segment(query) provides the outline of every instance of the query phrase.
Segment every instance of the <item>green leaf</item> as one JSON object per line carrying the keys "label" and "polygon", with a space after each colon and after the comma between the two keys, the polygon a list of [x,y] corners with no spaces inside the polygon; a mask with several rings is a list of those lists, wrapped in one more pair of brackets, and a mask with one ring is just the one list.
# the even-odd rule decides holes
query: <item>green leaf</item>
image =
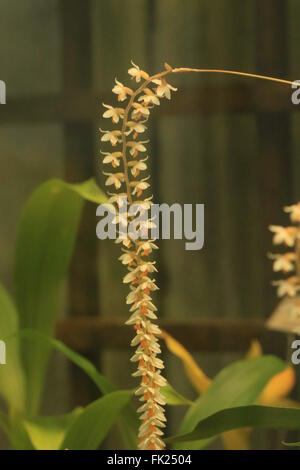
{"label": "green leaf", "polygon": [[192,405],[193,402],[184,397],[179,393],[169,384],[167,384],[167,385],[161,388],[161,392],[165,399],[166,403],[166,404],[174,406],[188,406]]}
{"label": "green leaf", "polygon": [[71,413],[63,415],[50,417],[40,417],[29,420],[25,420],[23,424],[33,445],[36,450],[59,450],[63,442],[68,431],[82,411],[82,408],[76,408]]}
{"label": "green leaf", "polygon": [[[17,238],[15,268],[16,300],[19,312],[21,328],[31,328],[48,335],[52,335],[59,302],[59,289],[67,270],[73,249],[84,199],[100,203],[106,201],[104,196],[93,180],[77,185],[71,185],[59,180],[52,180],[43,184],[34,192],[25,206]],[[26,405],[28,414],[35,414],[38,410],[44,382],[44,377],[49,355],[48,349],[43,347],[35,341],[33,341],[22,350],[27,379],[27,401]]]}
{"label": "green leaf", "polygon": [[19,342],[17,338],[9,339],[10,336],[18,330],[18,318],[15,306],[12,300],[4,287],[0,283],[0,331],[1,335],[0,339],[5,342],[6,356],[6,364],[0,365],[0,393],[9,405],[9,406],[17,411],[20,411],[24,409],[25,397],[25,384],[24,375],[20,359]]}
{"label": "green leaf", "polygon": [[[19,336],[28,340],[37,340],[46,343],[52,348],[60,352],[72,362],[85,372],[90,379],[96,384],[101,393],[106,394],[116,391],[116,387],[104,375],[103,376],[91,362],[65,345],[60,341],[39,333],[32,330],[24,330],[19,332]],[[131,402],[123,409],[118,422],[126,450],[134,450],[137,446],[137,437],[139,422],[137,414]]]}
{"label": "green leaf", "polygon": [[[272,376],[280,372],[286,368],[286,364],[278,358],[271,356],[263,356],[258,358],[242,360],[235,362],[222,370],[216,377],[207,391],[199,398],[194,403],[189,409],[186,415],[181,428],[181,433],[184,434],[191,432],[203,419],[223,409],[253,404],[257,399]],[[199,441],[196,442],[179,445],[179,449],[199,449],[204,447],[208,443]]]}
{"label": "green leaf", "polygon": [[91,362],[81,355],[77,353],[68,347],[60,341],[40,333],[38,331],[27,329],[21,330],[18,334],[19,337],[25,339],[29,341],[36,341],[46,344],[51,348],[57,350],[86,373],[86,374],[96,385],[100,391],[104,394],[109,393],[115,391],[115,387],[105,376],[100,373],[97,369]]}
{"label": "green leaf", "polygon": [[82,183],[76,184],[70,184],[59,180],[55,180],[62,184],[67,188],[75,192],[81,196],[85,201],[89,201],[97,204],[101,204],[107,202],[107,198],[105,194],[101,190],[94,179],[90,179]]}
{"label": "green leaf", "polygon": [[23,419],[24,418],[23,414],[16,413],[12,413],[9,417],[9,438],[11,449],[16,450],[34,450],[34,448],[27,432],[24,426]]}
{"label": "green leaf", "polygon": [[1,411],[0,412],[0,428],[4,431],[7,436],[9,435],[9,427],[8,420],[5,414]]}
{"label": "green leaf", "polygon": [[300,447],[300,442],[290,443],[286,442],[282,442],[283,445],[289,447]]}
{"label": "green leaf", "polygon": [[246,427],[266,429],[291,430],[300,429],[300,410],[293,408],[288,408],[268,407],[255,405],[246,406],[230,408],[220,411],[200,421],[192,432],[166,439],[166,443],[179,443],[186,442],[190,443],[204,439],[235,429],[245,428]]}
{"label": "green leaf", "polygon": [[136,410],[131,402],[126,405],[122,411],[119,419],[118,424],[122,437],[125,450],[136,450],[138,441],[138,431],[140,423]]}
{"label": "green leaf", "polygon": [[117,419],[120,413],[129,402],[132,395],[132,391],[117,391],[106,395],[90,404],[77,418],[69,430],[61,447],[61,449],[67,448],[71,450],[96,450],[100,445]]}

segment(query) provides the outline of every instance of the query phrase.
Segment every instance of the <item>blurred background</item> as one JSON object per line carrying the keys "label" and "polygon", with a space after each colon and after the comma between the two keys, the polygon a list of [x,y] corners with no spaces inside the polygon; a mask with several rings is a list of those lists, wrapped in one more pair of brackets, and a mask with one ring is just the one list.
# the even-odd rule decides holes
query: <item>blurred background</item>
{"label": "blurred background", "polygon": [[[0,107],[0,209],[1,219],[0,242],[0,280],[11,287],[14,244],[19,218],[26,199],[39,184],[49,178],[58,177],[77,182],[95,176],[103,188],[98,127],[104,127],[101,103],[115,101],[110,93],[115,77],[125,83],[131,59],[152,74],[162,70],[165,60],[173,66],[230,69],[300,80],[299,46],[300,42],[300,3],[296,0],[186,0],[25,0],[0,0],[0,78],[7,84],[7,104]],[[172,77],[171,82],[180,89],[170,103],[165,103],[153,116],[151,122],[151,140],[152,182],[156,202],[205,203],[205,247],[198,252],[184,250],[184,241],[161,241],[158,259],[160,292],[158,300],[161,317],[167,322],[180,321],[183,343],[194,352],[201,367],[212,377],[223,365],[243,354],[248,345],[242,338],[248,325],[262,323],[273,311],[277,303],[275,291],[270,285],[272,278],[271,264],[265,256],[271,249],[271,237],[267,225],[288,223],[281,207],[299,200],[300,194],[299,178],[300,122],[298,108],[291,103],[290,87],[229,76],[200,75]],[[71,344],[92,359],[119,387],[133,386],[136,382],[130,379],[129,350],[123,347],[123,330],[117,326],[128,316],[124,300],[126,290],[121,281],[123,270],[118,261],[119,249],[110,241],[97,241],[95,207],[90,205],[85,211],[69,276],[62,301],[60,316],[67,319],[60,330],[68,338],[72,337],[72,323],[78,317],[101,317],[102,325],[107,325],[103,339],[104,344],[87,344],[92,335],[87,326],[84,341]],[[49,376],[44,409],[47,413],[64,412],[72,405],[85,404],[96,393],[78,371],[69,368],[62,359],[55,356]],[[169,381],[180,391],[193,398],[177,360],[166,356]],[[212,325],[198,339],[199,329],[189,327],[206,318]],[[170,415],[170,426],[176,431],[177,417]],[[223,320],[232,321],[233,327],[222,330]],[[226,346],[222,346],[224,334],[231,334]]]}

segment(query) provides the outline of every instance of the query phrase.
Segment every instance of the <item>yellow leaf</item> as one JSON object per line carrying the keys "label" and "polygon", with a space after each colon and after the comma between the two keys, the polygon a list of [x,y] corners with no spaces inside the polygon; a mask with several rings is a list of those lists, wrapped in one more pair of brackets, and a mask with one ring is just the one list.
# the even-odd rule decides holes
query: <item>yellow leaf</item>
{"label": "yellow leaf", "polygon": [[263,352],[262,349],[260,342],[256,339],[255,339],[251,341],[251,344],[249,349],[246,355],[246,357],[250,359],[251,358],[261,357]]}
{"label": "yellow leaf", "polygon": [[287,398],[283,398],[273,403],[272,402],[272,406],[279,407],[296,408],[300,408],[300,402]]}
{"label": "yellow leaf", "polygon": [[[190,353],[185,349],[186,348],[166,332],[162,332],[162,337],[169,351],[179,358],[182,362],[189,380],[197,391],[202,394],[207,390],[211,383],[211,379],[207,377],[197,364]],[[262,404],[271,404],[274,406],[289,406],[283,404],[288,401],[286,398],[293,388],[295,384],[295,373],[293,367],[288,367],[287,369],[271,378],[260,396],[259,401]],[[250,450],[250,437],[251,429],[240,429],[230,431],[222,434],[222,439],[225,449],[230,450]],[[258,340],[253,340],[246,355],[247,358],[253,358],[262,356],[262,348]],[[294,406],[299,406],[298,403],[294,403]]]}
{"label": "yellow leaf", "polygon": [[171,336],[164,331],[162,333],[162,337],[164,340],[169,351],[171,352],[181,360],[185,369],[187,375],[191,383],[197,391],[201,394],[211,385],[211,381],[199,367],[189,352],[176,340]]}
{"label": "yellow leaf", "polygon": [[232,430],[222,434],[222,439],[225,451],[226,450],[250,450],[250,439],[251,429],[238,429],[236,430]]}
{"label": "yellow leaf", "polygon": [[294,368],[289,367],[272,377],[264,389],[258,401],[262,404],[272,404],[277,402],[281,399],[287,397],[295,385],[296,380]]}

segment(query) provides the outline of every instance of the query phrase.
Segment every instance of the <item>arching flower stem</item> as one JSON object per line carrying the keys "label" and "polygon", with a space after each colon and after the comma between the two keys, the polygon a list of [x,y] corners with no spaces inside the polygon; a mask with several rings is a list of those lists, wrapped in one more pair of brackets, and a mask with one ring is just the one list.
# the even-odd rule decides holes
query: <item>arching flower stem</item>
{"label": "arching flower stem", "polygon": [[[109,130],[100,130],[104,134],[100,140],[114,147],[121,145],[118,151],[100,152],[104,155],[103,164],[110,164],[115,172],[111,173],[103,172],[107,177],[105,185],[114,187],[117,192],[124,183],[126,190],[120,193],[110,193],[110,202],[115,203],[119,209],[122,205],[121,200],[125,197],[129,204],[129,213],[115,216],[115,223],[127,224],[129,219],[136,222],[135,216],[130,210],[137,203],[149,208],[152,196],[145,198],[142,191],[149,189],[148,177],[139,178],[140,172],[147,170],[146,157],[138,160],[139,152],[146,152],[145,141],[136,140],[137,136],[146,130],[145,124],[153,107],[160,104],[160,98],[171,99],[171,92],[177,89],[166,82],[167,75],[182,73],[209,73],[233,75],[271,81],[283,84],[293,85],[291,81],[260,75],[219,69],[173,68],[165,63],[165,70],[150,76],[132,62],[133,67],[128,70],[129,76],[140,84],[135,91],[117,81],[112,91],[118,95],[118,100],[122,102],[129,98],[127,105],[123,108],[105,105],[104,118],[111,119],[114,125],[122,121],[121,129]],[[160,353],[159,338],[161,332],[156,323],[156,307],[152,302],[151,293],[158,289],[152,276],[156,271],[155,262],[148,261],[148,257],[156,247],[154,240],[143,239],[143,230],[148,231],[153,222],[150,217],[145,221],[138,220],[141,234],[137,239],[128,233],[124,238],[120,236],[115,242],[123,245],[123,253],[119,259],[129,269],[122,282],[129,284],[130,291],[126,298],[126,303],[130,305],[130,317],[125,323],[134,327],[136,335],[130,344],[137,349],[131,360],[138,363],[137,371],[133,375],[142,379],[136,393],[143,405],[139,408],[141,423],[139,433],[139,449],[162,450],[165,445],[162,438],[166,420],[164,410],[165,401],[159,389],[167,383],[161,373],[164,366],[163,361],[157,357]],[[274,262],[288,268],[293,260],[289,258],[280,261],[276,258]],[[276,236],[290,241],[292,234],[279,232]],[[120,159],[123,163],[123,168],[120,172]],[[133,133],[133,137],[130,141],[126,138]]]}

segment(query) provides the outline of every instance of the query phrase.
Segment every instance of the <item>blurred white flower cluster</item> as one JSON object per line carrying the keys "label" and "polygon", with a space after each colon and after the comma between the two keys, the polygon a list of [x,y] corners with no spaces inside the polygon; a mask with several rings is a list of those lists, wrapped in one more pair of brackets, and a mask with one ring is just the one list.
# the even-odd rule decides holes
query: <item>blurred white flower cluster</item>
{"label": "blurred white flower cluster", "polygon": [[269,254],[269,258],[273,261],[273,268],[274,272],[282,272],[288,276],[284,279],[273,281],[272,284],[277,287],[277,293],[279,297],[289,296],[290,297],[295,297],[300,290],[300,273],[299,269],[300,257],[300,203],[285,207],[284,211],[289,214],[291,222],[295,225],[285,227],[272,225],[268,228],[273,232],[273,245],[283,245],[289,249],[286,253],[276,254]]}

